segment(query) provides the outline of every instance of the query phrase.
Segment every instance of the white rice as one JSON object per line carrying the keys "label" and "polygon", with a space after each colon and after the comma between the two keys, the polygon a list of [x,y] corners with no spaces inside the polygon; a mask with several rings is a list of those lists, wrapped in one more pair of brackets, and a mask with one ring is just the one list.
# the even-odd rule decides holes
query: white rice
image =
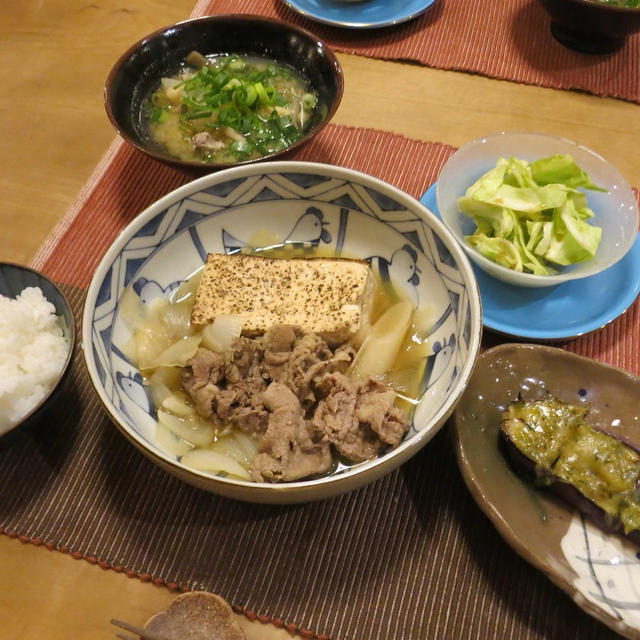
{"label": "white rice", "polygon": [[39,287],[27,287],[14,299],[0,295],[0,433],[16,422],[34,408],[50,389],[63,367],[69,347],[57,318],[54,305],[47,301]]}

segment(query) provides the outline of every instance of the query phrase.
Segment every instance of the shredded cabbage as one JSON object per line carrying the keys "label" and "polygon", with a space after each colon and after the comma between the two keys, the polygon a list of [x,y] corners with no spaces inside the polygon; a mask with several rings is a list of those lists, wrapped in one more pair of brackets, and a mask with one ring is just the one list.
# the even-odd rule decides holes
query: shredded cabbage
{"label": "shredded cabbage", "polygon": [[475,221],[476,228],[473,234],[464,237],[467,243],[488,259],[510,269],[541,275],[549,275],[557,272],[554,266],[563,266],[591,259],[595,254],[601,238],[601,229],[587,222],[594,214],[588,206],[585,194],[579,188],[602,191],[576,163],[569,154],[541,158],[531,163],[517,158],[500,158],[495,166],[473,183],[457,201],[460,211]]}

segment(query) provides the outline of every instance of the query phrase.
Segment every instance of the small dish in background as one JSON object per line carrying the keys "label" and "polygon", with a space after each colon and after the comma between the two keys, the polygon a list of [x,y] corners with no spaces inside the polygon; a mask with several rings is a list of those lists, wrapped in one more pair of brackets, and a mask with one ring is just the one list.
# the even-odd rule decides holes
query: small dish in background
{"label": "small dish in background", "polygon": [[[633,244],[638,227],[638,208],[636,199],[628,183],[615,167],[596,153],[574,142],[561,138],[542,134],[525,132],[500,132],[478,138],[460,147],[445,164],[438,178],[436,193],[437,205],[442,219],[475,264],[491,276],[510,284],[525,287],[549,287],[572,280],[589,277],[607,269],[624,257]],[[467,188],[486,172],[495,166],[498,158],[511,156],[530,161],[556,154],[570,154],[580,168],[587,172],[594,183],[609,191],[605,192],[587,191],[587,204],[595,214],[589,223],[602,229],[602,236],[596,254],[592,259],[562,268],[557,275],[536,275],[512,270],[492,262],[468,245],[464,238],[475,230],[475,223],[457,209],[457,199],[464,194]]]}
{"label": "small dish in background", "polygon": [[625,7],[595,0],[539,0],[551,18],[551,33],[560,43],[570,49],[585,53],[600,54],[610,53],[617,50],[623,46],[628,36],[640,30],[640,7]]}
{"label": "small dish in background", "polygon": [[604,533],[579,517],[571,508],[517,475],[507,461],[498,443],[499,420],[503,409],[521,395],[525,399],[538,399],[548,391],[564,403],[587,404],[597,417],[594,423],[603,425],[620,424],[635,442],[640,442],[640,379],[621,370],[553,347],[521,344],[504,344],[486,351],[478,358],[473,375],[454,412],[453,423],[458,464],[466,484],[476,502],[504,539],[522,558],[546,574],[549,579],[568,594],[578,606],[625,637],[636,638],[640,635],[640,599],[635,585],[640,578],[640,564],[636,546],[617,536]]}
{"label": "small dish in background", "polygon": [[[344,84],[341,66],[332,51],[320,40],[308,31],[281,21],[252,15],[213,15],[181,22],[161,29],[147,36],[124,52],[111,70],[105,85],[105,108],[110,121],[120,136],[130,144],[158,160],[185,168],[210,171],[277,158],[303,145],[321,131],[332,118],[341,100]],[[234,161],[212,162],[179,159],[150,137],[147,124],[141,116],[144,101],[160,83],[161,78],[173,75],[184,65],[185,58],[194,50],[204,57],[231,54],[246,57],[267,58],[298,73],[316,95],[317,99],[310,122],[304,130],[304,135],[285,148],[270,152],[259,157]]]}
{"label": "small dish in background", "polygon": [[382,0],[282,0],[289,8],[309,19],[333,26],[354,29],[371,29],[398,25],[414,19],[435,5],[438,0],[403,0],[402,2]]}
{"label": "small dish in background", "polygon": [[[62,363],[61,369],[45,393],[33,406],[29,400],[29,408],[19,417],[12,419],[7,425],[0,424],[0,436],[28,422],[33,422],[50,402],[60,388],[70,368],[76,339],[74,318],[69,304],[65,296],[55,284],[39,272],[27,267],[10,263],[0,263],[0,295],[13,300],[22,293],[25,288],[36,287],[40,289],[45,299],[54,306],[56,315],[67,345],[66,357]],[[17,402],[14,388],[10,389],[9,380],[2,380],[7,386],[3,391],[6,400]],[[29,375],[17,381],[18,389],[25,384],[25,380],[29,380],[33,376]],[[21,397],[26,407],[27,402]]]}

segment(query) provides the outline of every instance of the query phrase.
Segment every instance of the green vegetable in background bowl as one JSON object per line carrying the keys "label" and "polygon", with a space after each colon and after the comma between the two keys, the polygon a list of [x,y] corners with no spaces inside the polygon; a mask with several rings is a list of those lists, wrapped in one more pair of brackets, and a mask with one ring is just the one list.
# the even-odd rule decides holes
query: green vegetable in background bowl
{"label": "green vegetable in background bowl", "polygon": [[619,7],[636,8],[640,8],[640,0],[590,0],[593,2]]}
{"label": "green vegetable in background bowl", "polygon": [[579,188],[607,192],[594,184],[586,173],[578,167],[569,154],[557,154],[531,162],[513,157],[498,159],[496,166],[482,176],[466,190],[465,195],[457,199],[458,208],[475,222],[476,228],[473,234],[465,236],[465,241],[489,260],[513,270],[540,275],[550,275],[557,272],[556,266],[564,266],[588,260],[594,257],[600,241],[601,229],[587,222],[594,215],[587,205],[586,195]]}

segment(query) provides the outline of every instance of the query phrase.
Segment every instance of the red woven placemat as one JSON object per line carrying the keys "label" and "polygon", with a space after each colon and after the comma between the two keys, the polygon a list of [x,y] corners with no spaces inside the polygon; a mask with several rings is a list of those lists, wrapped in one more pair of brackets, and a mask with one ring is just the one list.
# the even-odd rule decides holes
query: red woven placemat
{"label": "red woven placemat", "polygon": [[[483,638],[595,640],[615,635],[583,613],[564,594],[509,549],[481,513],[463,485],[446,428],[409,463],[366,488],[320,503],[282,507],[246,504],[219,498],[188,486],[159,469],[134,449],[110,422],[91,387],[78,350],[70,379],[57,403],[35,428],[14,432],[0,442],[0,532],[67,552],[109,568],[182,589],[207,589],[222,594],[240,611],[250,612],[309,631],[309,637],[349,640],[404,638]],[[78,321],[81,316],[84,291],[99,260],[115,235],[147,205],[193,177],[156,162],[118,141],[110,149],[70,211],[40,251],[34,264],[65,286]],[[434,179],[453,149],[443,144],[416,141],[385,132],[332,125],[291,158],[325,162],[365,171],[418,197]],[[604,330],[565,345],[569,349],[640,373],[640,309],[637,301],[627,313]]]}
{"label": "red woven placemat", "polygon": [[[18,430],[0,439],[0,532],[148,581],[181,589],[206,589],[223,595],[239,612],[251,612],[277,625],[279,620],[317,640],[503,639],[516,640],[613,640],[618,636],[582,612],[565,594],[508,548],[475,504],[460,478],[448,432],[444,428],[423,450],[397,470],[365,488],[322,502],[289,506],[254,505],[218,498],[178,481],[141,455],[109,421],[87,378],[78,352],[70,380],[48,415],[30,430]],[[83,291],[66,285],[75,314],[81,313]]]}
{"label": "red woven placemat", "polygon": [[[93,271],[119,231],[146,207],[163,195],[194,178],[194,176],[161,164],[116,140],[83,190],[77,202],[42,247],[32,263],[57,281],[85,288],[89,284]],[[292,155],[288,159],[322,162],[363,171],[390,183],[417,198],[435,181],[442,166],[455,149],[447,145],[413,140],[394,134],[368,129],[329,125],[310,143]],[[640,376],[640,304],[637,300],[626,313],[602,330],[563,345],[569,350],[612,364]]]}
{"label": "red woven placemat", "polygon": [[253,13],[282,19],[299,25],[313,32],[338,51],[391,60],[410,60],[435,68],[477,73],[495,78],[552,88],[581,90],[601,96],[610,96],[640,103],[640,35],[632,35],[618,52],[606,55],[581,54],[563,47],[550,34],[550,20],[538,0],[439,0],[429,10],[412,21],[395,26],[368,30],[348,29],[330,26],[304,17],[291,9],[280,0],[200,0],[194,9],[193,16],[221,13]]}

